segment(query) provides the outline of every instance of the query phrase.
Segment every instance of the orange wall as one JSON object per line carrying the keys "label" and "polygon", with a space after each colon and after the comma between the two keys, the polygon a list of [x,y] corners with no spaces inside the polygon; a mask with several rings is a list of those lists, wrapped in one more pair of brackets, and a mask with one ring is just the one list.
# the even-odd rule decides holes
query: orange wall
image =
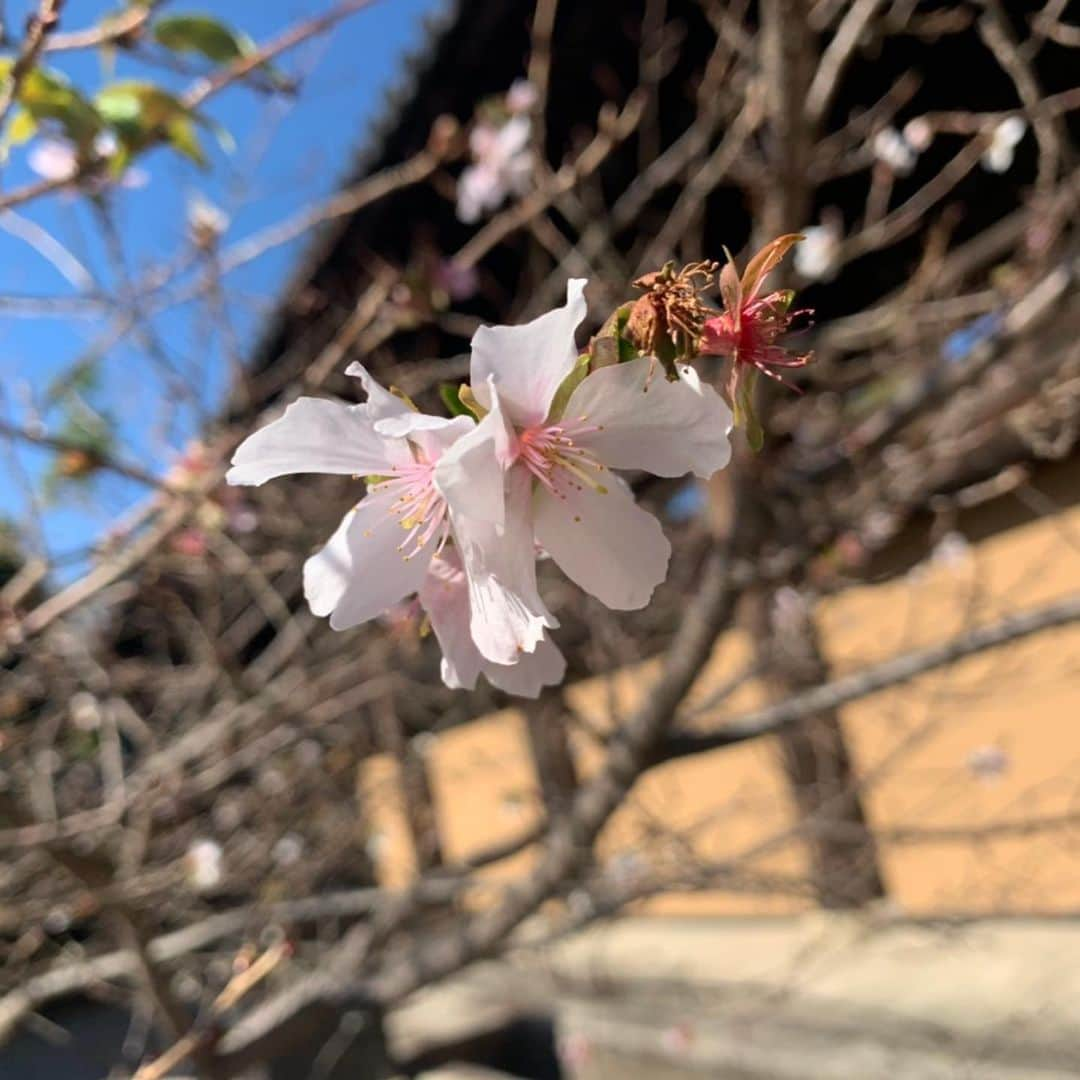
{"label": "orange wall", "polygon": [[[883,837],[882,858],[892,900],[910,914],[983,911],[1049,912],[1080,909],[1080,627],[1047,632],[849,706],[842,714],[865,787],[870,818]],[[1080,589],[1080,513],[1079,508],[996,535],[952,559],[922,565],[905,577],[880,586],[859,587],[820,603],[817,613],[833,668],[840,674]],[[743,863],[749,873],[799,876],[806,863],[801,841],[782,835],[795,823],[772,741],[766,739],[656,768],[641,781],[602,837],[601,853],[630,875],[643,865],[686,874],[699,856],[713,862],[738,859],[764,843],[768,849]],[[521,716],[510,709],[431,740],[430,761],[448,857],[452,859],[512,837],[538,817],[538,799]],[[392,761],[374,759],[360,778],[382,842],[378,866],[386,884],[405,884],[415,871],[399,808]],[[743,891],[670,894],[643,907],[665,913],[777,913],[806,906],[799,897]],[[607,726],[612,695],[626,708],[649,682],[649,665],[573,689],[571,703],[591,730]],[[973,841],[890,839],[890,830],[979,827],[1075,813],[1077,825]],[[721,640],[698,694],[721,684],[745,663],[750,645],[740,631]],[[978,777],[968,765],[969,754],[984,746],[1003,751],[1008,765],[1000,777]],[[762,700],[762,688],[750,683],[713,715],[695,721],[709,726]],[[600,759],[595,743],[584,726],[574,733],[574,748],[584,775]],[[494,889],[529,866],[527,853],[489,870],[484,886]]]}

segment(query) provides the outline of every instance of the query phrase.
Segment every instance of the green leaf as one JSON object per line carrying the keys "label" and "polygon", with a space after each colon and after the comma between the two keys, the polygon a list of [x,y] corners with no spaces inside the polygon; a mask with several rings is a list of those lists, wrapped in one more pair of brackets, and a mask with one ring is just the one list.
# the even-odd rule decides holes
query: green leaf
{"label": "green leaf", "polygon": [[548,422],[556,421],[561,418],[574,391],[589,373],[592,358],[588,353],[579,356],[572,370],[564,379],[556,391],[552,399],[548,414]]}
{"label": "green leaf", "polygon": [[630,301],[622,305],[612,313],[590,343],[590,354],[592,370],[634,359],[640,354],[632,342],[628,340],[624,333],[634,302]]}
{"label": "green leaf", "polygon": [[91,355],[76,361],[72,366],[50,381],[45,391],[44,402],[46,407],[51,407],[75,395],[86,397],[101,387],[100,355]]}
{"label": "green leaf", "polygon": [[167,125],[167,141],[179,153],[192,161],[201,168],[206,168],[208,163],[193,121],[187,117],[178,117]]}
{"label": "green leaf", "polygon": [[462,387],[448,383],[440,384],[439,391],[440,397],[451,416],[455,417],[464,415],[476,419],[475,414],[461,399],[461,393]]}
{"label": "green leaf", "polygon": [[4,138],[5,145],[10,146],[20,145],[30,140],[36,133],[38,129],[38,123],[34,116],[24,108],[19,108],[13,115]]}
{"label": "green leaf", "polygon": [[735,382],[733,406],[735,426],[743,428],[749,445],[754,452],[759,452],[764,444],[764,431],[756,415],[754,404],[754,395],[759,373],[755,368],[740,367]]}
{"label": "green leaf", "polygon": [[[217,64],[229,63],[253,54],[258,46],[248,35],[209,15],[200,13],[191,13],[163,17],[153,24],[153,34],[156,41],[164,47],[181,54],[198,54]],[[275,90],[289,90],[292,86],[291,81],[269,63],[262,63],[257,69],[267,76]]]}
{"label": "green leaf", "polygon": [[[22,141],[30,137],[29,125],[33,122],[34,128],[44,120],[52,120],[59,123],[67,137],[82,150],[88,150],[94,138],[102,130],[102,120],[96,110],[62,74],[50,69],[35,67],[26,74],[19,87],[17,100],[27,118],[19,122],[25,135]],[[0,76],[9,77],[12,67],[11,58],[1,58],[0,63]],[[9,127],[6,139],[12,143],[12,128]]]}
{"label": "green leaf", "polygon": [[250,54],[254,49],[254,44],[248,36],[237,31],[212,16],[200,14],[179,14],[161,18],[154,23],[153,36],[158,43],[174,52],[185,54],[198,54],[216,63],[226,63]]}
{"label": "green leaf", "polygon": [[121,81],[105,87],[97,96],[96,103],[99,112],[113,129],[130,156],[157,144],[166,143],[201,167],[205,167],[207,160],[197,133],[196,125],[213,126],[184,105],[180,99],[154,84],[136,81]]}

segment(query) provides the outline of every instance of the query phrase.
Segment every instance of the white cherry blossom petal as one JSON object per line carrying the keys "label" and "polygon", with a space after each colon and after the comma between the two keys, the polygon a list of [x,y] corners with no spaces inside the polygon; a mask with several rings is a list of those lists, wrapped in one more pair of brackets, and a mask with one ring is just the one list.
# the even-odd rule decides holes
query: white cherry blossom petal
{"label": "white cherry blossom petal", "polygon": [[403,399],[385,389],[367,370],[360,362],[354,362],[346,368],[345,374],[359,379],[367,396],[366,402],[361,406],[373,422],[414,412]]}
{"label": "white cherry blossom petal", "polygon": [[423,580],[436,545],[434,538],[408,559],[400,549],[406,533],[391,512],[392,497],[376,492],[365,497],[347,516],[322,551],[308,559],[304,566],[304,590],[311,609],[317,615],[330,614],[330,626],[336,630],[348,629],[379,615],[403,598],[417,591]]}
{"label": "white cherry blossom petal", "polygon": [[513,447],[516,437],[502,411],[497,391],[491,388],[492,408],[478,424],[443,453],[436,466],[434,479],[437,487],[447,500],[452,514],[474,517],[501,526],[505,517],[505,469],[511,464]]}
{"label": "white cherry blossom petal", "polygon": [[534,514],[536,540],[571,580],[611,609],[630,610],[646,607],[656,586],[665,580],[671,548],[655,516],[638,506],[629,487],[616,476],[607,477],[603,491],[586,486],[568,487],[559,496],[542,487],[537,490]]}
{"label": "white cherry blossom petal", "polygon": [[353,572],[349,542],[349,532],[357,522],[356,512],[350,510],[321,550],[306,560],[303,569],[303,582],[305,598],[313,614],[323,618],[332,612],[346,590]]}
{"label": "white cherry blossom petal", "polygon": [[469,582],[472,636],[481,654],[492,663],[508,665],[518,662],[522,653],[532,653],[543,638],[545,627],[557,628],[558,622],[545,606],[538,593],[535,569],[536,555],[529,510],[532,497],[532,479],[524,470],[512,469],[507,477],[506,521],[502,527],[470,517],[454,518],[454,532]]}
{"label": "white cherry blossom petal", "polygon": [[441,674],[443,681],[449,688],[470,690],[474,688],[484,662],[472,639],[470,632],[470,611],[468,587],[459,557],[453,549],[449,549],[432,560],[428,572],[418,592],[418,598],[427,615],[443,655],[441,663]]}
{"label": "white cherry blossom petal", "polygon": [[449,688],[473,689],[481,672],[491,684],[508,693],[535,698],[544,686],[559,684],[565,674],[566,662],[558,648],[545,636],[534,652],[522,654],[518,662],[511,666],[493,664],[482,657],[471,637],[468,586],[459,556],[452,548],[433,559],[418,595],[442,651],[441,676]]}
{"label": "white cherry blossom petal", "polygon": [[576,445],[591,451],[606,466],[619,469],[640,469],[658,476],[675,477],[690,472],[705,479],[728,464],[732,452],[728,437],[732,424],[732,411],[712,387],[702,385],[694,369],[683,367],[679,381],[669,382],[659,371],[651,371],[649,358],[640,359],[599,369],[587,376],[571,395],[563,419]]}
{"label": "white cherry blossom petal", "polygon": [[407,448],[384,438],[375,432],[364,406],[350,406],[324,399],[300,398],[289,406],[280,418],[252,434],[237,449],[225,479],[231,484],[258,485],[280,476],[299,473],[318,473],[352,475],[378,474],[408,458]]}
{"label": "white cherry blossom petal", "polygon": [[491,684],[509,694],[535,699],[545,686],[559,685],[565,676],[566,660],[562,653],[546,635],[533,652],[522,656],[517,663],[511,666],[498,665],[485,662],[482,667],[482,673]]}
{"label": "white cherry blossom petal", "polygon": [[556,390],[572,369],[579,355],[575,342],[575,331],[585,317],[587,309],[584,297],[585,279],[570,279],[567,288],[567,304],[520,326],[488,326],[479,328],[472,340],[470,379],[473,392],[482,407],[491,408],[489,377],[495,378],[506,414],[516,426],[527,427],[541,423],[545,418]]}
{"label": "white cherry blossom petal", "polygon": [[331,626],[335,629],[346,629],[376,616],[416,590],[430,560],[431,548],[406,561],[398,548],[405,533],[389,512],[390,497],[370,494],[347,514],[324,548],[305,562],[303,575],[305,596],[314,614],[319,616],[332,615]]}

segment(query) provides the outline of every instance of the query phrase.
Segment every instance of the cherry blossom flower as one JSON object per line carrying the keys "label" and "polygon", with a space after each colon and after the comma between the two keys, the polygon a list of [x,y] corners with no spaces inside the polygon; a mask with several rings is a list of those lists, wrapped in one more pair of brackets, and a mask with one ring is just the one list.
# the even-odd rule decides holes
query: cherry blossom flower
{"label": "cherry blossom flower", "polygon": [[[408,403],[384,389],[357,363],[346,372],[361,379],[368,396],[366,403],[350,406],[322,399],[299,398],[282,417],[249,437],[237,450],[226,478],[232,484],[259,484],[279,476],[307,472],[367,476],[368,490],[320,552],[308,559],[304,567],[304,593],[314,614],[329,617],[333,629],[347,629],[372,619],[422,588],[432,560],[452,536],[458,544],[477,552],[474,561],[483,571],[480,581],[470,582],[473,610],[479,610],[485,627],[476,640],[480,652],[491,662],[510,664],[539,645],[545,626],[557,625],[536,599],[511,596],[502,567],[519,552],[483,551],[502,522],[502,472],[491,445],[489,429],[481,431],[469,416],[445,419],[416,412]],[[474,521],[470,514],[474,505],[481,515]],[[526,558],[534,558],[530,543]]]}
{"label": "cherry blossom flower", "polygon": [[1007,172],[1013,164],[1016,147],[1026,134],[1028,125],[1024,118],[1018,115],[1012,115],[1002,120],[995,126],[990,142],[980,160],[986,170],[999,174]]}
{"label": "cherry blossom flower", "polygon": [[[566,397],[566,380],[580,368],[574,333],[586,314],[583,280],[570,280],[566,305],[523,325],[483,327],[473,337],[470,374],[473,398],[487,413],[477,430],[492,433],[496,455],[507,471],[505,485],[492,500],[505,499],[503,542],[480,549],[466,544],[461,551],[469,580],[478,581],[484,572],[483,560],[492,548],[517,553],[504,561],[502,582],[513,595],[536,602],[534,540],[577,585],[613,609],[637,609],[647,604],[656,585],[665,578],[671,548],[655,516],[638,506],[628,485],[610,469],[640,469],[665,477],[691,472],[706,478],[729,462],[731,412],[717,393],[700,383],[692,369],[682,368],[678,381],[649,380],[653,362],[647,357],[593,370]],[[473,603],[472,628],[474,637],[482,631],[483,615]]]}
{"label": "cherry blossom flower", "polygon": [[514,665],[494,664],[484,658],[475,644],[470,630],[471,616],[468,584],[460,556],[454,548],[447,548],[432,560],[418,596],[442,651],[441,674],[444,682],[449,688],[473,689],[481,674],[494,686],[508,693],[535,699],[544,686],[560,684],[565,673],[566,661],[558,649],[546,635],[532,653],[523,653]]}
{"label": "cherry blossom flower", "polygon": [[522,195],[528,190],[534,171],[534,161],[530,143],[532,125],[527,115],[517,114],[498,127],[486,122],[477,122],[470,134],[469,144],[473,163],[464,169],[458,181],[457,217],[464,223],[472,224],[498,208],[509,195]]}

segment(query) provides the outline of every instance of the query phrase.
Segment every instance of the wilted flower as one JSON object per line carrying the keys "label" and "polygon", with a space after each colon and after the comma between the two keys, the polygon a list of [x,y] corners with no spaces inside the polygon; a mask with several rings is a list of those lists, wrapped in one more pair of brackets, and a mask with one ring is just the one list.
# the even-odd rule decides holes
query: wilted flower
{"label": "wilted flower", "polygon": [[[505,534],[499,543],[461,548],[470,582],[481,581],[492,549],[517,552],[502,568],[504,585],[516,596],[536,598],[533,539],[577,585],[613,609],[642,608],[665,576],[671,548],[655,516],[639,507],[628,485],[609,469],[640,469],[662,476],[681,476],[689,471],[706,478],[729,462],[731,413],[722,399],[687,367],[676,382],[650,379],[652,361],[646,357],[601,368],[587,374],[568,395],[567,378],[584,370],[575,344],[575,331],[586,315],[583,279],[569,281],[567,304],[522,326],[482,327],[473,337],[470,374],[473,398],[487,414],[478,428],[492,431],[498,457],[508,473],[493,502],[505,501]],[[472,614],[472,634],[479,642],[488,618],[474,599]]]}
{"label": "wilted flower", "polygon": [[899,176],[905,176],[911,173],[916,165],[918,156],[915,149],[899,131],[893,127],[887,127],[877,132],[873,139],[872,147],[875,157]]}
{"label": "wilted flower", "polygon": [[557,625],[536,596],[522,597],[509,594],[510,577],[490,571],[520,554],[486,548],[502,515],[502,473],[490,432],[464,416],[448,419],[422,414],[401,398],[383,389],[358,363],[347,372],[361,379],[369,399],[354,407],[315,398],[299,398],[282,417],[249,437],[237,450],[226,478],[232,484],[258,484],[283,475],[311,472],[368,477],[368,493],[347,516],[323,549],[304,563],[304,593],[314,614],[329,615],[333,629],[346,629],[374,618],[422,587],[431,561],[452,536],[466,550],[479,549],[478,564],[485,568],[481,580],[473,582],[473,605],[482,611],[487,632],[476,641],[486,659],[509,665],[539,644],[545,627]]}
{"label": "wilted flower", "polygon": [[718,264],[714,262],[696,262],[676,271],[674,262],[668,262],[660,271],[649,273],[634,281],[634,287],[644,290],[644,295],[631,305],[625,324],[625,335],[641,352],[660,361],[669,379],[677,379],[676,361],[688,361],[697,356],[705,322],[709,311],[701,298],[701,292],[712,284]]}
{"label": "wilted flower", "polygon": [[995,127],[989,144],[981,157],[981,163],[986,170],[996,173],[1004,173],[1012,166],[1016,147],[1026,134],[1028,125],[1024,118],[1018,115],[1012,115],[999,122]]}
{"label": "wilted flower", "polygon": [[[762,297],[758,295],[766,277],[779,263],[790,248],[803,237],[791,233],[772,241],[751,258],[741,278],[730,259],[720,274],[720,288],[724,313],[705,322],[703,353],[730,357],[734,363],[732,375],[733,383],[737,382],[741,367],[752,367],[779,381],[785,381],[773,368],[796,368],[804,366],[813,358],[811,353],[794,355],[775,342],[788,331],[796,313],[789,311],[794,295],[791,290],[779,290]],[[732,397],[737,397],[733,384]]]}
{"label": "wilted flower", "polygon": [[525,194],[530,185],[535,165],[530,143],[532,126],[527,115],[517,114],[498,127],[486,122],[478,122],[471,131],[469,142],[473,163],[464,169],[458,180],[457,216],[463,223],[471,224],[498,208],[508,196]]}

